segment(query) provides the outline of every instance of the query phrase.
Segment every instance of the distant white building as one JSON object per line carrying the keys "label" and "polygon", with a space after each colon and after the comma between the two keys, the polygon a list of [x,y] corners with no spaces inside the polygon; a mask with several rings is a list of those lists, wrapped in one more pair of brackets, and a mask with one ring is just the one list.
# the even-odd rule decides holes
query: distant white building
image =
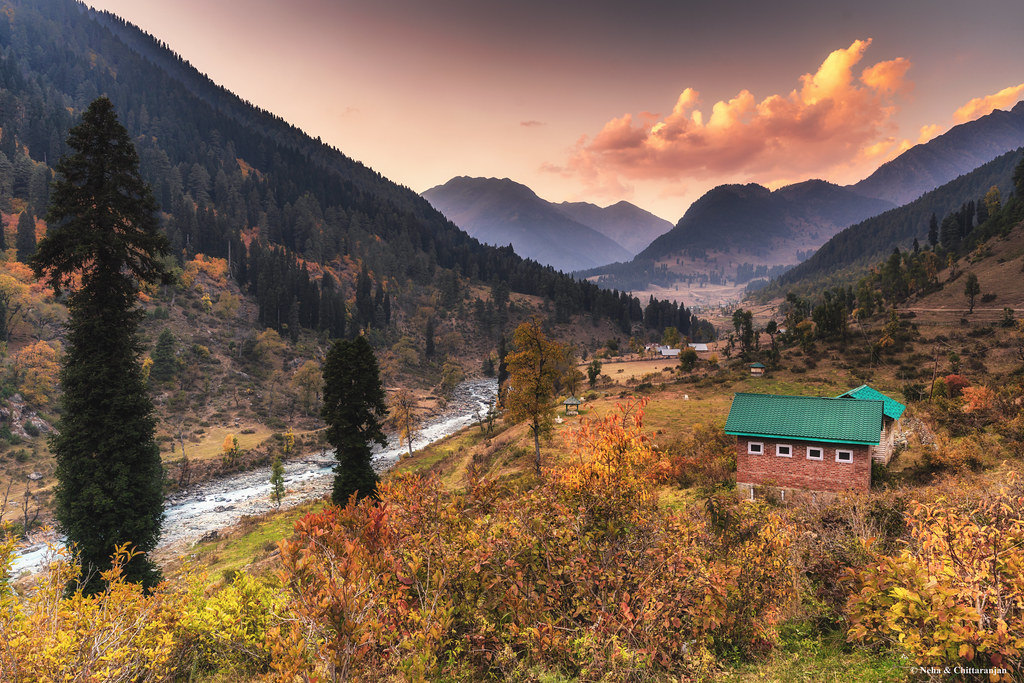
{"label": "distant white building", "polygon": [[693,349],[697,352],[706,352],[709,350],[706,343],[689,343],[688,347]]}
{"label": "distant white building", "polygon": [[672,348],[665,346],[660,346],[659,349],[660,355],[664,357],[678,357],[680,353],[680,348]]}

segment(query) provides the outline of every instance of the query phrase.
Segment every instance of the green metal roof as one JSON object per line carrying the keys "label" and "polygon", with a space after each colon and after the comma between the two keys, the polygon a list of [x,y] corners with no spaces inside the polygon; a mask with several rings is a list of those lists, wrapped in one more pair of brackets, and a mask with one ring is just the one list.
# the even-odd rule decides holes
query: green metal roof
{"label": "green metal roof", "polygon": [[757,362],[749,364],[750,369],[751,368],[767,368],[764,364]]}
{"label": "green metal roof", "polygon": [[879,444],[884,402],[877,400],[846,400],[837,398],[736,393],[725,427],[726,434],[734,435],[871,445]]}
{"label": "green metal roof", "polygon": [[563,404],[568,405],[580,405],[581,401],[575,397],[572,396],[563,401]]}
{"label": "green metal roof", "polygon": [[837,398],[853,398],[861,400],[882,400],[884,405],[883,410],[885,415],[894,420],[898,420],[906,409],[906,406],[865,384],[846,392]]}

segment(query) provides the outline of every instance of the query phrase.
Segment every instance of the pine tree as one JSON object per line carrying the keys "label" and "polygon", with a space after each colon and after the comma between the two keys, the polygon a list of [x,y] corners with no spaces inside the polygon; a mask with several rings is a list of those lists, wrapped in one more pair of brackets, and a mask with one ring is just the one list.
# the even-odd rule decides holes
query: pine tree
{"label": "pine tree", "polygon": [[26,210],[20,214],[17,226],[16,241],[16,259],[21,262],[27,263],[36,250],[35,220],[30,211]]}
{"label": "pine tree", "polygon": [[153,363],[150,373],[150,378],[157,382],[166,382],[174,379],[178,369],[178,361],[175,354],[176,339],[170,329],[164,329],[161,333],[151,355]]}
{"label": "pine tree", "polygon": [[273,460],[270,480],[271,488],[271,495],[277,508],[280,508],[280,504],[285,494],[284,477],[284,470],[280,455]]}
{"label": "pine tree", "polygon": [[[59,161],[47,219],[49,230],[31,261],[32,269],[58,293],[76,285],[68,300],[69,316],[66,351],[61,372],[64,411],[50,447],[57,459],[56,515],[60,529],[79,554],[92,593],[102,588],[98,572],[108,568],[115,547],[127,543],[143,554],[153,550],[159,537],[163,513],[163,470],[154,436],[155,420],[139,362],[140,345],[135,331],[142,314],[136,307],[140,282],[155,283],[167,277],[161,257],[167,254],[167,239],[159,232],[155,199],[140,175],[138,156],[110,101],[103,96],[92,103],[69,134],[68,146],[73,152]],[[159,581],[159,569],[144,554],[137,555],[124,567],[128,579],[151,587]]]}
{"label": "pine tree", "polygon": [[938,245],[939,237],[939,227],[936,215],[933,213],[929,221],[928,240],[930,244],[933,248]]}
{"label": "pine tree", "polygon": [[373,322],[374,305],[372,295],[372,285],[366,265],[364,263],[357,279],[356,290],[356,314],[358,317],[359,325],[364,328],[370,327]]}
{"label": "pine tree", "polygon": [[387,414],[384,391],[380,381],[378,365],[372,348],[364,336],[359,336],[352,340],[337,340],[328,352],[323,371],[323,406],[321,414],[327,425],[327,441],[334,446],[337,461],[332,499],[336,504],[345,505],[354,492],[359,498],[376,495],[377,476],[371,465],[372,442],[387,445],[381,426]]}
{"label": "pine tree", "polygon": [[942,246],[948,250],[955,252],[959,247],[961,238],[958,216],[955,212],[947,215],[942,222],[939,231],[939,238]]}
{"label": "pine tree", "polygon": [[1024,158],[1023,156],[1015,168],[1012,178],[1018,201],[1024,200]]}
{"label": "pine tree", "polygon": [[424,354],[425,358],[429,360],[433,358],[435,354],[435,324],[433,318],[428,318],[425,329],[425,339]]}

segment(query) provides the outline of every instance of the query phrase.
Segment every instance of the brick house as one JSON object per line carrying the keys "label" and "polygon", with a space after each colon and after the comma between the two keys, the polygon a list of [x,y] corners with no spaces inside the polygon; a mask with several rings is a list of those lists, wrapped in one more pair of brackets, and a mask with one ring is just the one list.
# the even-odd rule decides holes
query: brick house
{"label": "brick house", "polygon": [[834,493],[849,489],[868,490],[871,484],[871,467],[873,451],[881,442],[885,401],[860,396],[839,398],[736,393],[725,427],[725,433],[737,437],[737,488],[742,498],[753,499],[759,490],[772,490],[784,500],[799,497],[816,498],[815,492]]}

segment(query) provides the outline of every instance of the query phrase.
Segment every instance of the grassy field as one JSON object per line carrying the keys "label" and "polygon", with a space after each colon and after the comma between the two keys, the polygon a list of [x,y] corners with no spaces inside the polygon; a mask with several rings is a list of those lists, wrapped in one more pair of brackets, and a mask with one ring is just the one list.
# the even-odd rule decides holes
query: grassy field
{"label": "grassy field", "polygon": [[893,683],[909,680],[911,669],[907,662],[868,651],[855,649],[846,644],[840,633],[816,633],[808,623],[783,624],[781,645],[763,660],[728,666],[716,680],[725,683]]}
{"label": "grassy field", "polygon": [[[255,422],[251,424],[243,424],[237,428],[224,425],[213,426],[204,430],[202,434],[194,435],[188,441],[185,446],[188,457],[193,460],[204,461],[223,457],[224,453],[223,446],[228,435],[233,435],[238,441],[238,449],[243,450],[248,450],[256,447],[275,431],[262,424]],[[170,450],[169,441],[164,450]]]}

